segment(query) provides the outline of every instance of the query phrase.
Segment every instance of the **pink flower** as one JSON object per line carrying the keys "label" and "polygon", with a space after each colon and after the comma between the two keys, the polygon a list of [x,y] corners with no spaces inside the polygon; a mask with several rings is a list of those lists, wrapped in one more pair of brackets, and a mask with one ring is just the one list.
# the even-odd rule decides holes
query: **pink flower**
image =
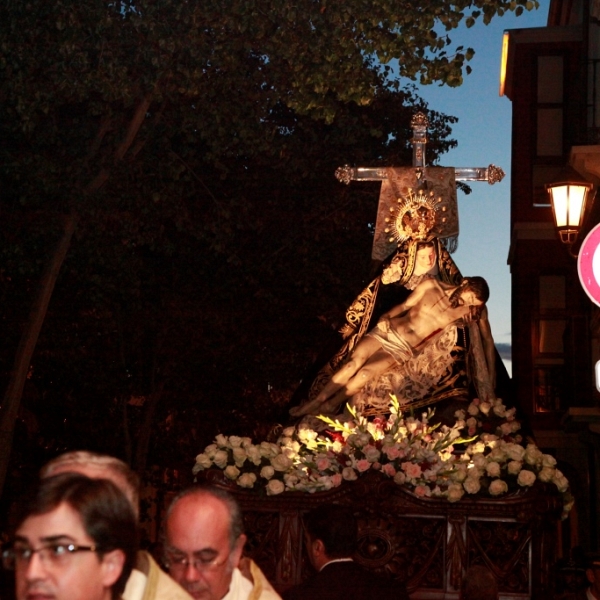
{"label": "pink flower", "polygon": [[394,467],[391,463],[388,463],[384,465],[383,464],[382,471],[386,476],[390,477],[394,477],[396,473],[396,469]]}
{"label": "pink flower", "polygon": [[362,449],[366,459],[373,463],[378,461],[380,457],[381,453],[376,447],[369,444]]}
{"label": "pink flower", "polygon": [[418,478],[421,474],[422,471],[420,466],[411,462],[404,462],[401,466],[404,471],[409,478]]}
{"label": "pink flower", "polygon": [[359,472],[364,472],[368,470],[371,466],[371,464],[368,460],[364,459],[362,459],[358,461],[357,460],[356,467]]}
{"label": "pink flower", "polygon": [[375,417],[372,422],[379,430],[383,430],[384,427],[386,422],[383,418],[379,417]]}
{"label": "pink flower", "polygon": [[414,492],[416,496],[420,497],[431,496],[431,491],[427,486],[419,485],[417,487],[416,485]]}
{"label": "pink flower", "polygon": [[320,458],[316,461],[317,468],[321,471],[328,469],[331,465],[331,463],[329,459],[324,457]]}
{"label": "pink flower", "polygon": [[399,457],[400,453],[399,447],[395,445],[393,446],[389,446],[384,448],[384,452],[388,458],[389,460],[393,460]]}
{"label": "pink flower", "polygon": [[342,482],[343,478],[341,474],[339,473],[332,475],[331,477],[331,481],[333,485],[333,487],[338,487]]}

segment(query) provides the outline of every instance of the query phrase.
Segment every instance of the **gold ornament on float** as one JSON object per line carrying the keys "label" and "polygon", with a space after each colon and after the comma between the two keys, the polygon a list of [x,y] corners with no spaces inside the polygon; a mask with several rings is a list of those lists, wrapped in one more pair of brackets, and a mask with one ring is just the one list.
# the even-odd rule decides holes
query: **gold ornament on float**
{"label": "gold ornament on float", "polygon": [[400,244],[409,239],[420,241],[428,241],[434,237],[432,233],[437,224],[446,222],[445,216],[438,216],[438,212],[443,213],[448,209],[443,204],[443,197],[435,195],[433,191],[427,192],[421,189],[416,190],[409,188],[405,196],[397,199],[397,206],[389,206],[390,216],[385,218],[386,227],[384,231],[388,236],[388,242]]}

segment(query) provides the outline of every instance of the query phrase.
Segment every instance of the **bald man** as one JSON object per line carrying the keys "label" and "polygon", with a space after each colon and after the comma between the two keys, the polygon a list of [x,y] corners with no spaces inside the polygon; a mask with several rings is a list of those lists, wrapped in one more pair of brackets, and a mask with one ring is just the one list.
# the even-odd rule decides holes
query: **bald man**
{"label": "bald man", "polygon": [[241,511],[233,497],[223,490],[212,486],[196,486],[183,491],[174,499],[166,514],[164,531],[165,543],[165,562],[172,577],[196,600],[276,600],[280,598],[257,565],[249,559],[242,557],[246,537],[243,532]]}

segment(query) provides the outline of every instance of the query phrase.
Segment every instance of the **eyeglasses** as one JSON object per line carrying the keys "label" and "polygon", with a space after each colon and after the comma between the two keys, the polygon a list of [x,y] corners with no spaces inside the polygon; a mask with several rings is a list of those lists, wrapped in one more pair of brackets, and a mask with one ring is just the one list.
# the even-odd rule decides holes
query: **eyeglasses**
{"label": "eyeglasses", "polygon": [[191,561],[186,554],[167,550],[165,558],[166,565],[171,571],[181,573],[187,571],[191,564],[196,571],[203,573],[214,571],[223,566],[228,560],[229,556],[219,562],[216,557],[212,556],[212,552],[210,558],[203,556],[194,555]]}
{"label": "eyeglasses", "polygon": [[62,566],[68,562],[74,553],[83,552],[98,552],[97,546],[84,546],[72,544],[58,543],[50,543],[35,549],[26,546],[16,545],[2,552],[2,563],[5,569],[12,570],[26,566],[31,560],[34,554],[38,552],[41,562],[47,567],[58,567]]}

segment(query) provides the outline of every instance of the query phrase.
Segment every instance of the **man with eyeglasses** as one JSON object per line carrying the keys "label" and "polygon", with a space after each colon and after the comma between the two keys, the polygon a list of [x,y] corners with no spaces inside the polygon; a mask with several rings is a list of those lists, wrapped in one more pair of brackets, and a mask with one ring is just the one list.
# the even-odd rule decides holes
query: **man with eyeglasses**
{"label": "man with eyeglasses", "polygon": [[[61,455],[49,462],[41,469],[40,477],[45,478],[60,473],[79,473],[94,479],[108,479],[122,491],[129,501],[137,518],[139,518],[139,477],[124,462],[114,457],[85,451],[73,451]],[[190,600],[190,596],[161,569],[149,553],[144,551],[138,551],[136,558],[135,565],[128,580],[123,596],[123,600]]]}
{"label": "man with eyeglasses", "polygon": [[68,473],[42,480],[36,491],[22,506],[11,546],[2,553],[3,566],[15,571],[16,600],[119,600],[133,566],[137,548],[137,521],[131,505],[119,489],[108,480],[93,480],[78,474]]}
{"label": "man with eyeglasses", "polygon": [[241,511],[233,497],[223,490],[210,486],[195,486],[180,493],[172,502],[166,513],[164,532],[165,541],[164,545],[165,561],[170,574],[192,597],[198,600],[275,600],[280,598],[257,565],[248,558],[241,558],[246,540],[243,530]]}

